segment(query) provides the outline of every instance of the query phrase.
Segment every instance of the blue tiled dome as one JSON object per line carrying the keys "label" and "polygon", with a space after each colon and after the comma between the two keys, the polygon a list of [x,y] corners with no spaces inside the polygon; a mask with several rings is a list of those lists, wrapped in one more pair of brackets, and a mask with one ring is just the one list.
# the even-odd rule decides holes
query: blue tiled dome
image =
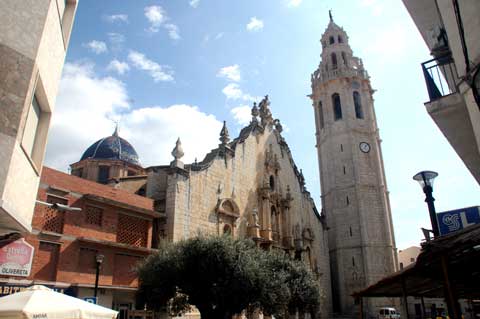
{"label": "blue tiled dome", "polygon": [[133,147],[129,142],[118,136],[117,130],[116,129],[112,136],[106,137],[99,140],[93,144],[85,151],[80,160],[89,159],[102,159],[121,160],[136,165],[140,165],[137,153]]}

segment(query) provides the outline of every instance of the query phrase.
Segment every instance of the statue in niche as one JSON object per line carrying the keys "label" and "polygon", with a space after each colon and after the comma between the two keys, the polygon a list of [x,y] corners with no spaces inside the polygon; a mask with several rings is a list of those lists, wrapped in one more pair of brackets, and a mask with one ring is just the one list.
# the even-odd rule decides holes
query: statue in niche
{"label": "statue in niche", "polygon": [[260,227],[259,222],[258,212],[257,209],[253,209],[252,211],[253,227]]}

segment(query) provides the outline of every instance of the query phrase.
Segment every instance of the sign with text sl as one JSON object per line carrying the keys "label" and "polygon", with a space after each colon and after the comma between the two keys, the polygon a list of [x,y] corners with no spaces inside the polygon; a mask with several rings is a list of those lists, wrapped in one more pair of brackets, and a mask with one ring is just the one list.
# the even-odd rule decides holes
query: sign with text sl
{"label": "sign with text sl", "polygon": [[472,225],[480,224],[480,211],[479,206],[473,206],[475,207],[470,207],[438,213],[437,218],[439,226],[440,235],[445,235],[465,228]]}
{"label": "sign with text sl", "polygon": [[0,274],[7,276],[15,276],[28,277],[30,274],[33,259],[34,247],[22,238],[7,244],[0,248]]}

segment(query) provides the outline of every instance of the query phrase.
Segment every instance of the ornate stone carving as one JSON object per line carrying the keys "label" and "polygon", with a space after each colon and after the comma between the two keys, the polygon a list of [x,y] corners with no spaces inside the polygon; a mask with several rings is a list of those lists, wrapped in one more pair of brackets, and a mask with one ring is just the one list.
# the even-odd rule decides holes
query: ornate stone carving
{"label": "ornate stone carving", "polygon": [[272,114],[269,108],[270,102],[267,94],[264,99],[259,103],[259,110],[261,121],[262,126],[266,127],[268,125],[272,124],[273,122]]}

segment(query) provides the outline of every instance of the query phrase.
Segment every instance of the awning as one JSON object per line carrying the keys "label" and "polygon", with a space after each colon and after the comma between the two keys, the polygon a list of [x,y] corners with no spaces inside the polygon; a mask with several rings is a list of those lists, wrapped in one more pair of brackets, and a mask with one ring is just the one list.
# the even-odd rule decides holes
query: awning
{"label": "awning", "polygon": [[422,244],[422,250],[415,263],[383,279],[359,292],[354,293],[353,297],[399,297],[404,296],[404,291],[407,296],[444,297],[444,270],[442,263],[446,265],[451,285],[455,292],[457,297],[461,299],[480,299],[480,225],[474,225],[457,232],[443,236]]}

